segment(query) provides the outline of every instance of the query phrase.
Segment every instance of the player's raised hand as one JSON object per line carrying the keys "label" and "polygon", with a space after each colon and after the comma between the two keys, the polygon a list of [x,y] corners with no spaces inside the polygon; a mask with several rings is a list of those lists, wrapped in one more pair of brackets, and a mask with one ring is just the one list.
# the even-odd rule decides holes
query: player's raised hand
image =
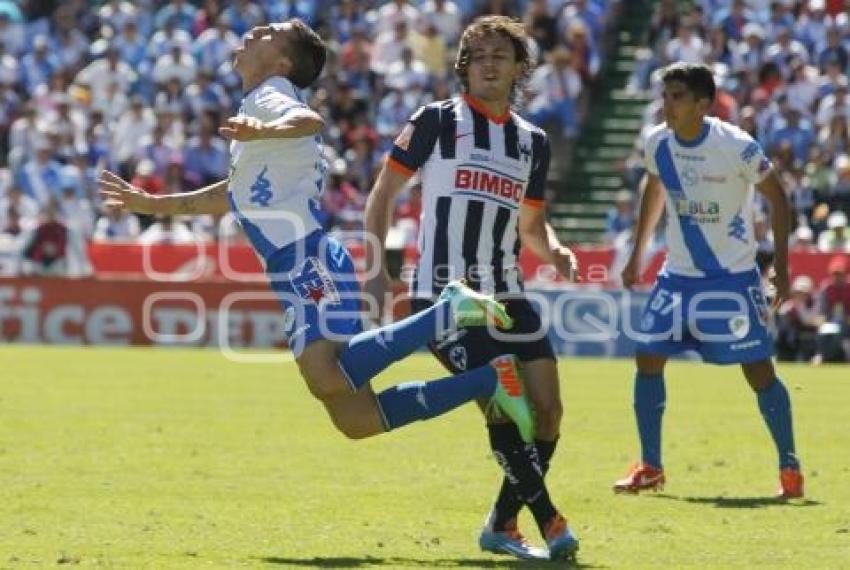
{"label": "player's raised hand", "polygon": [[116,174],[104,169],[100,174],[97,181],[100,195],[105,199],[104,205],[109,209],[123,208],[137,213],[148,214],[156,213],[155,206],[156,198],[141,189],[133,186]]}
{"label": "player's raised hand", "polygon": [[260,139],[265,137],[266,130],[266,126],[264,122],[254,117],[240,116],[228,118],[225,125],[219,128],[219,133],[222,137],[239,141],[251,141]]}
{"label": "player's raised hand", "polygon": [[634,256],[631,256],[621,273],[621,278],[624,288],[630,288],[640,280],[640,259]]}
{"label": "player's raised hand", "polygon": [[576,282],[581,281],[579,274],[579,265],[576,257],[572,250],[567,247],[562,246],[553,251],[555,269],[560,274],[571,282]]}

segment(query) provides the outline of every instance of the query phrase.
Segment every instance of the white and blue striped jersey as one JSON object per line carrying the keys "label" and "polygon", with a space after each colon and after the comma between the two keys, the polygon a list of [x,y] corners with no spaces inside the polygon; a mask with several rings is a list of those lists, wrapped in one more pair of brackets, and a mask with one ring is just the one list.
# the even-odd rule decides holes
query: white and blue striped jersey
{"label": "white and blue striped jersey", "polygon": [[389,167],[408,176],[419,170],[422,184],[422,213],[418,241],[420,256],[411,284],[411,296],[428,298],[438,294],[449,280],[465,277],[473,289],[491,293],[518,293],[522,291],[522,277],[516,260],[521,248],[517,228],[520,205],[543,208],[544,189],[549,163],[549,143],[544,131],[508,111],[502,116],[492,116],[472,97],[464,96],[430,104],[417,110],[396,140],[388,162]]}
{"label": "white and blue striped jersey", "polygon": [[[317,216],[326,167],[322,154],[320,136],[297,138],[268,139],[245,142],[235,141],[231,143],[231,164],[229,182],[229,194],[231,206],[256,250],[265,259],[280,248],[303,238],[322,227]],[[238,115],[252,117],[271,123],[283,119],[289,112],[307,107],[296,88],[285,77],[271,77],[243,97]]]}
{"label": "white and blue striped jersey", "polygon": [[759,144],[743,130],[715,118],[705,118],[701,135],[691,141],[681,141],[663,122],[649,133],[646,145],[645,160],[648,171],[659,178],[666,192],[666,206],[668,221],[666,229],[667,257],[665,268],[668,273],[692,277],[715,276],[753,270],[757,246],[753,230],[754,206],[754,185],[764,180],[773,168]]}

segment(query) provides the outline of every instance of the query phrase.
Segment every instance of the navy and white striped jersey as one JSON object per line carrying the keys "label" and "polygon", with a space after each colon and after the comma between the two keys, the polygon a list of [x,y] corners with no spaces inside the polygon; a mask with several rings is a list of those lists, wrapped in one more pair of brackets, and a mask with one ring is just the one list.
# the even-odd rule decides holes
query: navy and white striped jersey
{"label": "navy and white striped jersey", "polygon": [[489,293],[522,292],[522,277],[517,262],[520,246],[517,224],[521,205],[543,208],[543,196],[550,153],[548,139],[543,131],[510,111],[499,117],[492,116],[472,97],[467,95],[423,106],[413,115],[396,140],[388,162],[389,168],[409,176],[420,170],[422,185],[422,214],[418,239],[420,257],[410,286],[411,296],[428,298],[438,294],[449,280],[465,276],[472,288]]}

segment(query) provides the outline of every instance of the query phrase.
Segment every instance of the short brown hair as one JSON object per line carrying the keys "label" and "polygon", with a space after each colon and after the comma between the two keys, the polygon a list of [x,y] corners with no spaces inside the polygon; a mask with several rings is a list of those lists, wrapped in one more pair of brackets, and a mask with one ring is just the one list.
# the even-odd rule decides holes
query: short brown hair
{"label": "short brown hair", "polygon": [[676,81],[683,83],[696,100],[703,98],[708,99],[709,103],[713,103],[716,95],[716,87],[712,71],[710,68],[703,64],[691,64],[682,62],[678,62],[669,65],[663,69],[661,77],[663,82]]}
{"label": "short brown hair", "polygon": [[524,26],[520,21],[502,15],[489,15],[478,18],[465,29],[461,38],[454,69],[465,90],[468,90],[468,71],[471,55],[471,44],[475,41],[489,35],[500,35],[510,40],[514,50],[515,62],[522,64],[522,71],[521,75],[512,87],[511,94],[512,98],[516,97],[520,87],[528,78],[532,70],[533,64],[531,55],[528,48],[527,39]]}
{"label": "short brown hair", "polygon": [[321,73],[326,60],[326,45],[316,32],[299,19],[289,19],[293,32],[288,46],[290,50],[289,54],[292,65],[288,79],[297,87],[302,89],[311,85]]}

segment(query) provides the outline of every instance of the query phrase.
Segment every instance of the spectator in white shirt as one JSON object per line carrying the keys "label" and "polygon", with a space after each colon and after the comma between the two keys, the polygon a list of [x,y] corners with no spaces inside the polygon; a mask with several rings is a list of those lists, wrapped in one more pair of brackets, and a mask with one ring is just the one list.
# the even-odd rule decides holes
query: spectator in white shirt
{"label": "spectator in white shirt", "polygon": [[385,80],[385,84],[388,88],[403,91],[407,91],[413,89],[424,90],[430,82],[431,78],[427,68],[420,60],[414,59],[413,50],[409,47],[404,47],[401,55],[401,59],[389,65],[387,69],[387,74]]}
{"label": "spectator in white shirt", "polygon": [[109,46],[102,58],[96,59],[78,73],[75,79],[76,83],[87,85],[91,89],[92,99],[103,108],[108,108],[112,94],[110,92],[110,85],[116,86],[118,92],[125,93],[129,92],[130,88],[137,80],[137,76],[134,70],[125,62],[120,59],[120,54],[116,46]]}
{"label": "spectator in white shirt", "polygon": [[174,78],[179,79],[182,85],[185,86],[194,81],[197,73],[197,66],[195,61],[191,54],[187,53],[179,44],[174,44],[168,53],[158,58],[152,71],[152,77],[155,83],[162,85]]}
{"label": "spectator in white shirt", "polygon": [[129,171],[129,162],[134,160],[141,142],[152,134],[156,121],[153,112],[144,106],[144,102],[139,96],[134,96],[131,102],[130,109],[121,116],[114,128],[112,146],[113,151],[112,156],[124,173]]}
{"label": "spectator in white shirt", "polygon": [[458,42],[462,28],[462,17],[460,11],[455,3],[450,0],[429,0],[422,5],[421,17],[424,24],[433,24],[439,32],[440,37],[444,40],[446,44],[454,46]]}
{"label": "spectator in white shirt", "polygon": [[665,49],[666,62],[683,62],[693,64],[699,64],[704,62],[706,51],[706,46],[702,38],[697,35],[694,27],[689,24],[680,24],[677,32],[677,36],[668,42]]}
{"label": "spectator in white shirt", "polygon": [[93,238],[94,241],[106,242],[113,241],[129,241],[136,240],[140,234],[140,227],[138,219],[135,215],[123,209],[114,208],[110,208],[105,215],[101,216],[96,223]]}

